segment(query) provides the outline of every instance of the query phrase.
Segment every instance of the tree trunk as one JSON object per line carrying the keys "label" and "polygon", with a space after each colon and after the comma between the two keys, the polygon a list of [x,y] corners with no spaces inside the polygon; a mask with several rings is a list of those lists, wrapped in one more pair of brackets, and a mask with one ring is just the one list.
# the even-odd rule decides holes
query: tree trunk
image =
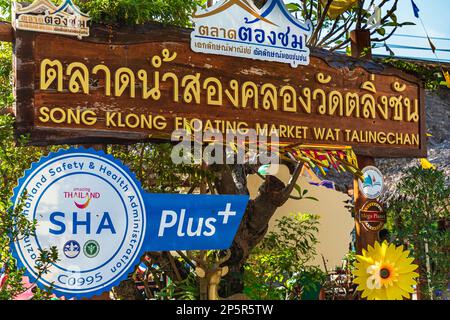
{"label": "tree trunk", "polygon": [[[291,183],[287,186],[277,178],[269,175],[261,186],[257,197],[249,202],[231,248],[231,257],[226,264],[231,272],[226,276],[220,291],[221,297],[227,297],[234,294],[242,293],[244,288],[243,277],[243,267],[251,252],[264,237],[267,233],[269,222],[277,209],[286,203],[299,176],[301,166],[298,166],[294,171]],[[247,186],[247,176],[245,167],[241,165],[235,165],[233,166],[219,166],[220,174],[215,184],[217,189],[220,194],[249,194]]]}

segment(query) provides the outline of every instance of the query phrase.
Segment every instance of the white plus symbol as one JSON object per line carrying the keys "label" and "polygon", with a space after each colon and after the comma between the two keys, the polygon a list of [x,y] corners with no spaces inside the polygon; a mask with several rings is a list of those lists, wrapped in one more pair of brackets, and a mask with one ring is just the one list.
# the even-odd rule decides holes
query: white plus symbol
{"label": "white plus symbol", "polygon": [[220,216],[223,216],[223,224],[228,224],[228,218],[231,216],[236,216],[236,212],[235,211],[231,211],[231,203],[227,203],[225,210],[226,211],[221,211],[217,214]]}

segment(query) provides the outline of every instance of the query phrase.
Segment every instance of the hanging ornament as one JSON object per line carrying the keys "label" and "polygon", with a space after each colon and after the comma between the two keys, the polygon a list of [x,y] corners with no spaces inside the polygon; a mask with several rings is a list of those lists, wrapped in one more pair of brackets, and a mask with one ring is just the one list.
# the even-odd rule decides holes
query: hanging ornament
{"label": "hanging ornament", "polygon": [[[331,19],[335,19],[343,13],[351,8],[356,4],[358,0],[333,0],[331,4],[327,13],[327,14]],[[321,0],[321,2],[324,7],[328,4],[328,0]]]}
{"label": "hanging ornament", "polygon": [[443,71],[443,74],[446,81],[447,87],[450,88],[450,75],[448,71]]}
{"label": "hanging ornament", "polygon": [[290,153],[296,161],[303,162],[316,172],[321,173],[324,177],[330,170],[334,170],[339,173],[348,171],[357,176],[362,177],[361,171],[359,170],[356,156],[351,147],[342,146],[320,145],[294,145],[286,147],[280,149],[281,153],[286,152]]}
{"label": "hanging ornament", "polygon": [[372,7],[374,13],[368,18],[367,24],[370,28],[371,29],[376,29],[381,26],[382,22],[381,23],[382,17],[382,15],[381,8],[377,6],[374,4]]}

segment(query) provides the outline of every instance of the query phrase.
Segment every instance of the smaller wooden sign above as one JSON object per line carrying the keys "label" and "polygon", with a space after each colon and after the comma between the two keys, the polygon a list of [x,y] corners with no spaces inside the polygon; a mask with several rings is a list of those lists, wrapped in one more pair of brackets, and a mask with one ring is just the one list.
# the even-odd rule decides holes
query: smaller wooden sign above
{"label": "smaller wooden sign above", "polygon": [[14,28],[20,30],[24,30],[76,36],[81,39],[83,37],[89,36],[89,16],[81,12],[79,8],[70,0],[66,0],[62,1],[61,5],[57,6],[50,0],[35,0],[32,4],[25,5],[18,2],[13,2],[13,15],[12,19]]}
{"label": "smaller wooden sign above", "polygon": [[268,0],[260,10],[253,5],[252,1],[240,0],[221,0],[211,7],[199,10],[192,16],[195,24],[195,28],[191,36],[191,47],[194,52],[230,56],[267,61],[286,63],[294,67],[301,65],[308,65],[310,52],[307,46],[307,38],[311,36],[313,29],[311,21],[301,22],[291,15],[282,0]]}

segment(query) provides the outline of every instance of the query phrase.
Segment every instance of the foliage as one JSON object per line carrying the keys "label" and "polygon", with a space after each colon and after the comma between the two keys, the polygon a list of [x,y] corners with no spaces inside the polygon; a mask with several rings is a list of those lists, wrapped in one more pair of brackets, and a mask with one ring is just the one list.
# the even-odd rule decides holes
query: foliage
{"label": "foliage", "polygon": [[409,73],[411,73],[417,76],[423,80],[425,85],[425,88],[429,90],[434,90],[438,89],[444,79],[441,71],[440,67],[436,66],[422,65],[415,63],[397,59],[393,58],[387,58],[382,60],[382,62]]}
{"label": "foliage", "polygon": [[[16,263],[10,252],[10,243],[34,234],[36,223],[30,222],[21,214],[23,208],[19,206],[12,210],[11,204],[12,191],[25,170],[29,168],[32,162],[36,161],[52,149],[45,148],[19,147],[26,142],[26,137],[19,138],[18,145],[15,144],[13,132],[14,118],[3,111],[11,106],[13,99],[11,82],[12,76],[12,49],[10,44],[0,43],[0,50],[0,269],[5,271],[8,279],[0,289],[0,299],[11,299],[27,290],[22,283],[22,277],[25,270],[17,268]],[[39,276],[46,274],[51,263],[57,260],[56,248],[41,251],[37,260],[36,271]],[[36,289],[34,299],[45,299],[49,297],[50,290],[42,290]]]}
{"label": "foliage", "polygon": [[[297,1],[287,4],[289,10],[304,20],[311,20],[315,30],[309,40],[309,45],[314,47],[327,48],[331,51],[333,51],[345,48],[350,44],[349,32],[356,29],[363,29],[370,30],[372,38],[372,42],[384,42],[392,36],[398,28],[415,24],[411,22],[399,22],[396,14],[397,8],[398,0],[391,1],[381,0],[360,0],[356,2],[354,6],[350,6],[347,10],[335,18],[331,18],[328,14],[332,1],[312,0],[306,0],[304,1]],[[384,14],[381,18],[381,25],[375,28],[370,29],[369,20],[373,13],[372,4],[378,5],[383,10]]]}
{"label": "foliage", "polygon": [[356,269],[354,265],[356,261],[356,253],[352,251],[346,254],[346,255],[342,261],[343,262],[342,267],[338,267],[333,271],[329,272],[327,269],[327,279],[323,285],[324,295],[325,300],[354,300],[356,296],[356,286],[353,282],[353,277],[352,272]]}
{"label": "foliage", "polygon": [[[187,27],[191,26],[190,17],[192,13],[199,6],[204,6],[207,0],[75,0],[74,3],[80,7],[82,11],[88,13],[93,21],[98,23],[113,24],[117,23],[131,25],[137,25],[153,21],[169,24],[182,27]],[[0,0],[0,16],[9,21],[11,18],[11,0]],[[60,4],[63,0],[52,0],[56,4]]]}
{"label": "foliage", "polygon": [[11,8],[12,0],[0,0],[0,17],[7,21],[10,21],[11,17]]}
{"label": "foliage", "polygon": [[78,1],[82,10],[89,13],[93,21],[105,23],[119,23],[133,25],[138,25],[146,22],[153,21],[180,26],[190,26],[190,16],[197,6],[203,5],[205,1],[197,0],[92,0],[88,1]]}
{"label": "foliage", "polygon": [[[398,194],[388,207],[389,228],[396,242],[408,246],[416,259],[423,282],[421,288],[422,296],[429,297],[430,290],[446,290],[448,283],[448,276],[450,272],[450,257],[447,252],[450,245],[450,238],[449,233],[445,226],[449,219],[449,201],[450,197],[449,178],[442,171],[431,169],[425,170],[418,166],[407,170],[406,174],[397,187]],[[429,275],[427,271],[427,259],[430,263],[431,271]],[[427,285],[430,280],[430,287]]]}
{"label": "foliage", "polygon": [[301,299],[304,293],[318,290],[325,280],[325,274],[318,268],[308,264],[316,254],[315,246],[318,242],[316,236],[318,229],[318,216],[297,214],[277,220],[276,232],[270,232],[250,256],[245,267],[244,279],[245,283],[245,294],[254,299],[283,299],[296,300]]}
{"label": "foliage", "polygon": [[159,144],[143,143],[128,146],[109,146],[108,153],[121,160],[137,175],[138,180],[140,180],[144,189],[149,192],[160,193],[175,193],[186,192],[185,188],[192,186],[199,186],[203,180],[213,181],[214,175],[198,166],[188,165],[174,165],[171,159],[171,154],[172,146],[169,144]]}
{"label": "foliage", "polygon": [[12,47],[10,43],[0,42],[0,110],[7,107],[11,106],[13,101],[12,88],[11,84],[12,80]]}
{"label": "foliage", "polygon": [[191,271],[185,279],[181,281],[171,281],[169,285],[164,288],[158,293],[156,295],[156,300],[185,300],[189,301],[194,300],[198,300],[200,295],[199,290],[199,286],[197,277],[194,271]]}
{"label": "foliage", "polygon": [[[32,162],[37,160],[44,154],[45,150],[36,148],[16,147],[14,142],[13,133],[13,118],[7,114],[0,117],[0,269],[4,269],[7,276],[7,281],[0,290],[0,299],[10,299],[27,290],[22,283],[22,277],[25,270],[17,268],[16,263],[10,252],[10,245],[14,242],[34,234],[36,223],[28,220],[22,214],[22,204],[13,209],[12,204],[10,200],[12,196],[12,191],[16,184],[18,179],[23,175],[23,171],[29,167]],[[57,252],[55,247],[45,250],[41,250],[36,265],[36,271],[39,277],[47,273],[51,264],[57,260]],[[41,290],[37,289],[35,299],[43,299],[48,297],[50,290]],[[25,138],[21,138],[20,143],[25,142]]]}

